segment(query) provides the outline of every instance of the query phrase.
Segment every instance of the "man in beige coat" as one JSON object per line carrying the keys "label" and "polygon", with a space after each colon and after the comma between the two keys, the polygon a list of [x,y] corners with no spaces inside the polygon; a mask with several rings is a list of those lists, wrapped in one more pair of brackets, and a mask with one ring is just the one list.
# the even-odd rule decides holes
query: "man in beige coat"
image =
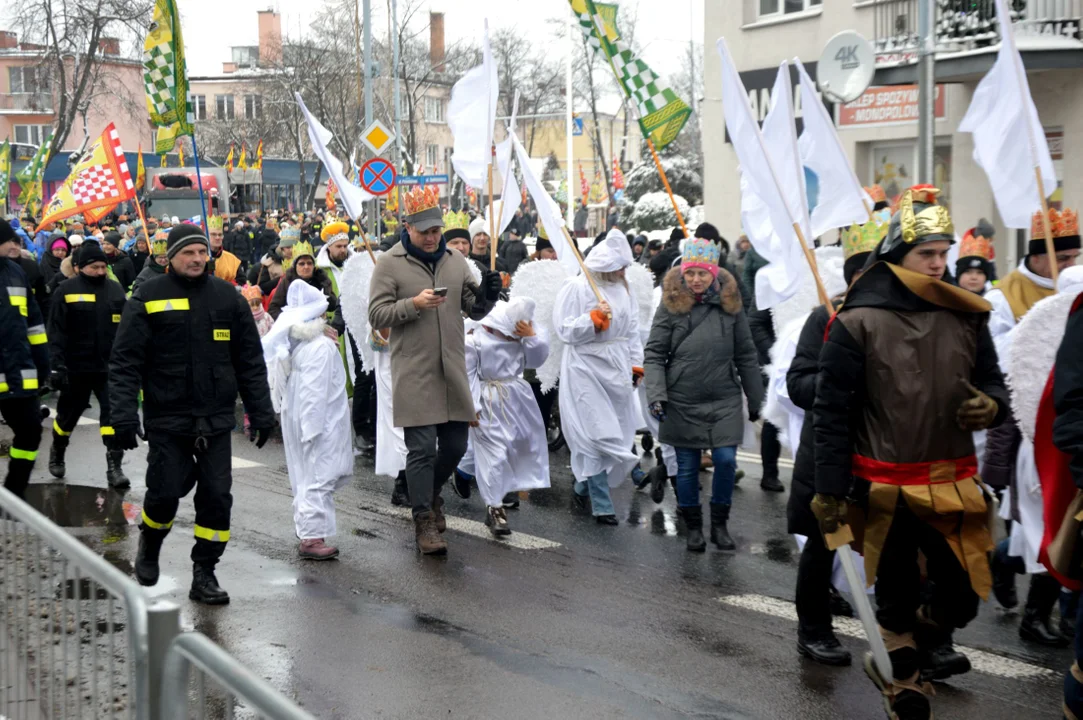
{"label": "man in beige coat", "polygon": [[377,260],[370,293],[369,322],[374,329],[392,328],[390,345],[393,392],[394,426],[404,428],[407,456],[406,477],[413,509],[417,547],[424,554],[445,554],[448,546],[440,534],[446,529],[440,491],[466,451],[469,424],[477,422],[465,365],[463,315],[479,320],[489,312],[500,295],[501,281],[499,273],[484,271],[480,287],[474,283],[465,258],[447,249],[442,233],[443,217],[432,195],[421,188],[405,197],[407,235]]}

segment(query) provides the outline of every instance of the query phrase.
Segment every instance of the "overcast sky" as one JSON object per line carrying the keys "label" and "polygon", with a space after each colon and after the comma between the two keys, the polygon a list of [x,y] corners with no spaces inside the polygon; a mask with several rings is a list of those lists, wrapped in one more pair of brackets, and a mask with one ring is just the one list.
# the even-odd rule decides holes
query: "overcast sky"
{"label": "overcast sky", "polygon": [[[222,62],[230,60],[230,47],[234,45],[255,45],[257,41],[256,11],[276,7],[281,14],[284,34],[296,37],[322,5],[322,0],[178,0],[184,28],[189,74],[196,75],[220,72]],[[516,27],[538,42],[551,42],[548,19],[565,19],[571,12],[567,0],[429,0],[427,8],[444,12],[447,42],[481,37],[483,19],[488,17],[491,28]],[[703,18],[702,0],[622,0],[620,19],[627,12],[638,11],[637,40],[644,47],[643,58],[662,75],[667,76],[680,68],[680,53],[685,53],[694,27],[697,33],[696,41],[701,42]],[[373,26],[376,37],[387,38],[389,0],[372,0]],[[427,13],[418,13],[421,23],[427,24]],[[552,52],[563,56],[563,44]],[[2,0],[2,4],[6,5],[16,0]]]}

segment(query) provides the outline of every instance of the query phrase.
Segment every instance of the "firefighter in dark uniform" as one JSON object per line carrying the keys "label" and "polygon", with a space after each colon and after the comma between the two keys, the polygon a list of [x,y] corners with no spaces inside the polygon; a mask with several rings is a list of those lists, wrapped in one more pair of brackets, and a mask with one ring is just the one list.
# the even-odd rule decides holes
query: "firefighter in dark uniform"
{"label": "firefighter in dark uniform", "polygon": [[126,305],[111,357],[109,385],[113,424],[119,445],[125,449],[137,448],[139,429],[137,399],[140,388],[144,391],[143,412],[149,451],[140,541],[135,567],[137,581],[146,586],[157,584],[159,550],[174,521],[180,499],[195,488],[195,543],[191,556],[194,566],[190,599],[212,605],[229,603],[229,596],[218,584],[213,570],[230,537],[231,489],[231,431],[235,425],[235,402],[239,391],[250,420],[251,438],[261,449],[269,439],[275,424],[261,342],[249,306],[233,285],[206,273],[210,243],[198,226],[183,223],[170,231],[167,242],[168,273],[143,282]]}
{"label": "firefighter in dark uniform", "polygon": [[39,383],[49,376],[49,357],[44,320],[28,279],[19,264],[20,241],[7,221],[0,219],[0,415],[14,433],[4,487],[19,497],[23,497],[33,468],[41,438],[41,413],[39,401]]}
{"label": "firefighter in dark uniform", "polygon": [[54,421],[48,471],[56,478],[63,478],[66,472],[65,455],[72,434],[93,393],[100,406],[100,433],[106,448],[108,485],[119,490],[131,486],[121,469],[124,451],[116,446],[114,429],[111,424],[107,380],[110,354],[126,301],[125,292],[118,282],[108,277],[106,255],[97,243],[84,242],[72,257],[78,274],[59,285],[53,296],[48,326],[49,347],[52,369],[49,384],[60,392]]}

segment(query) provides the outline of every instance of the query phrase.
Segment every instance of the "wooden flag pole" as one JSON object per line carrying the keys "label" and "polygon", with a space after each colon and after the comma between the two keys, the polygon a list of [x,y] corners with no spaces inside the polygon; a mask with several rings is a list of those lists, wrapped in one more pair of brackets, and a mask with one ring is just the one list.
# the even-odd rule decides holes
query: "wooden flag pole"
{"label": "wooden flag pole", "polygon": [[670,199],[680,226],[686,238],[691,237],[682,215],[676,202],[674,194],[669,183],[665,172],[661,164],[660,159],[655,149],[653,142],[648,135],[646,141],[655,163],[665,189]]}
{"label": "wooden flag pole", "polygon": [[372,251],[370,240],[361,225],[362,224],[358,224],[358,230],[363,240],[366,249],[374,265],[376,264],[376,259],[373,250]]}
{"label": "wooden flag pole", "polygon": [[1049,219],[1049,211],[1047,199],[1040,167],[1036,165],[1035,170],[1035,174],[1041,202],[1041,208],[1046,250],[1049,260],[1051,275],[1054,291],[1058,285],[1059,269],[1056,261],[1055,250]]}
{"label": "wooden flag pole", "polygon": [[818,271],[816,260],[805,239],[802,231],[798,223],[793,223],[793,227],[814,278],[819,298],[830,316],[835,312]]}
{"label": "wooden flag pole", "polygon": [[566,226],[562,225],[561,228],[567,243],[571,248],[599,303],[600,304],[605,301],[590,271],[586,266],[583,258],[574,240],[571,236]]}
{"label": "wooden flag pole", "polygon": [[[489,199],[488,203],[489,211],[490,247],[490,270],[496,272],[497,244],[497,239],[495,235],[495,228],[493,186],[493,159],[491,159],[488,168],[488,189]],[[496,149],[494,144],[492,147],[492,156],[495,160]]]}

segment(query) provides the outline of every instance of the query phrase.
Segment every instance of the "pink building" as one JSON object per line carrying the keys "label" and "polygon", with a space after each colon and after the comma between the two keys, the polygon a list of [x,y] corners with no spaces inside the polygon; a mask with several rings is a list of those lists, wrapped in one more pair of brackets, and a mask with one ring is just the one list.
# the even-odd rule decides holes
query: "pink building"
{"label": "pink building", "polygon": [[[46,69],[39,67],[43,60],[42,47],[20,42],[14,32],[0,31],[0,142],[8,138],[14,143],[36,146],[45,140],[56,123],[57,94]],[[108,38],[102,40],[100,47],[104,60],[99,86],[91,97],[87,115],[87,130],[91,138],[97,137],[109,122],[115,123],[125,150],[134,153],[141,142],[145,150],[153,147],[154,132],[147,117],[141,61],[119,57],[119,40]],[[85,140],[80,120],[75,125],[60,151],[77,150]]]}

